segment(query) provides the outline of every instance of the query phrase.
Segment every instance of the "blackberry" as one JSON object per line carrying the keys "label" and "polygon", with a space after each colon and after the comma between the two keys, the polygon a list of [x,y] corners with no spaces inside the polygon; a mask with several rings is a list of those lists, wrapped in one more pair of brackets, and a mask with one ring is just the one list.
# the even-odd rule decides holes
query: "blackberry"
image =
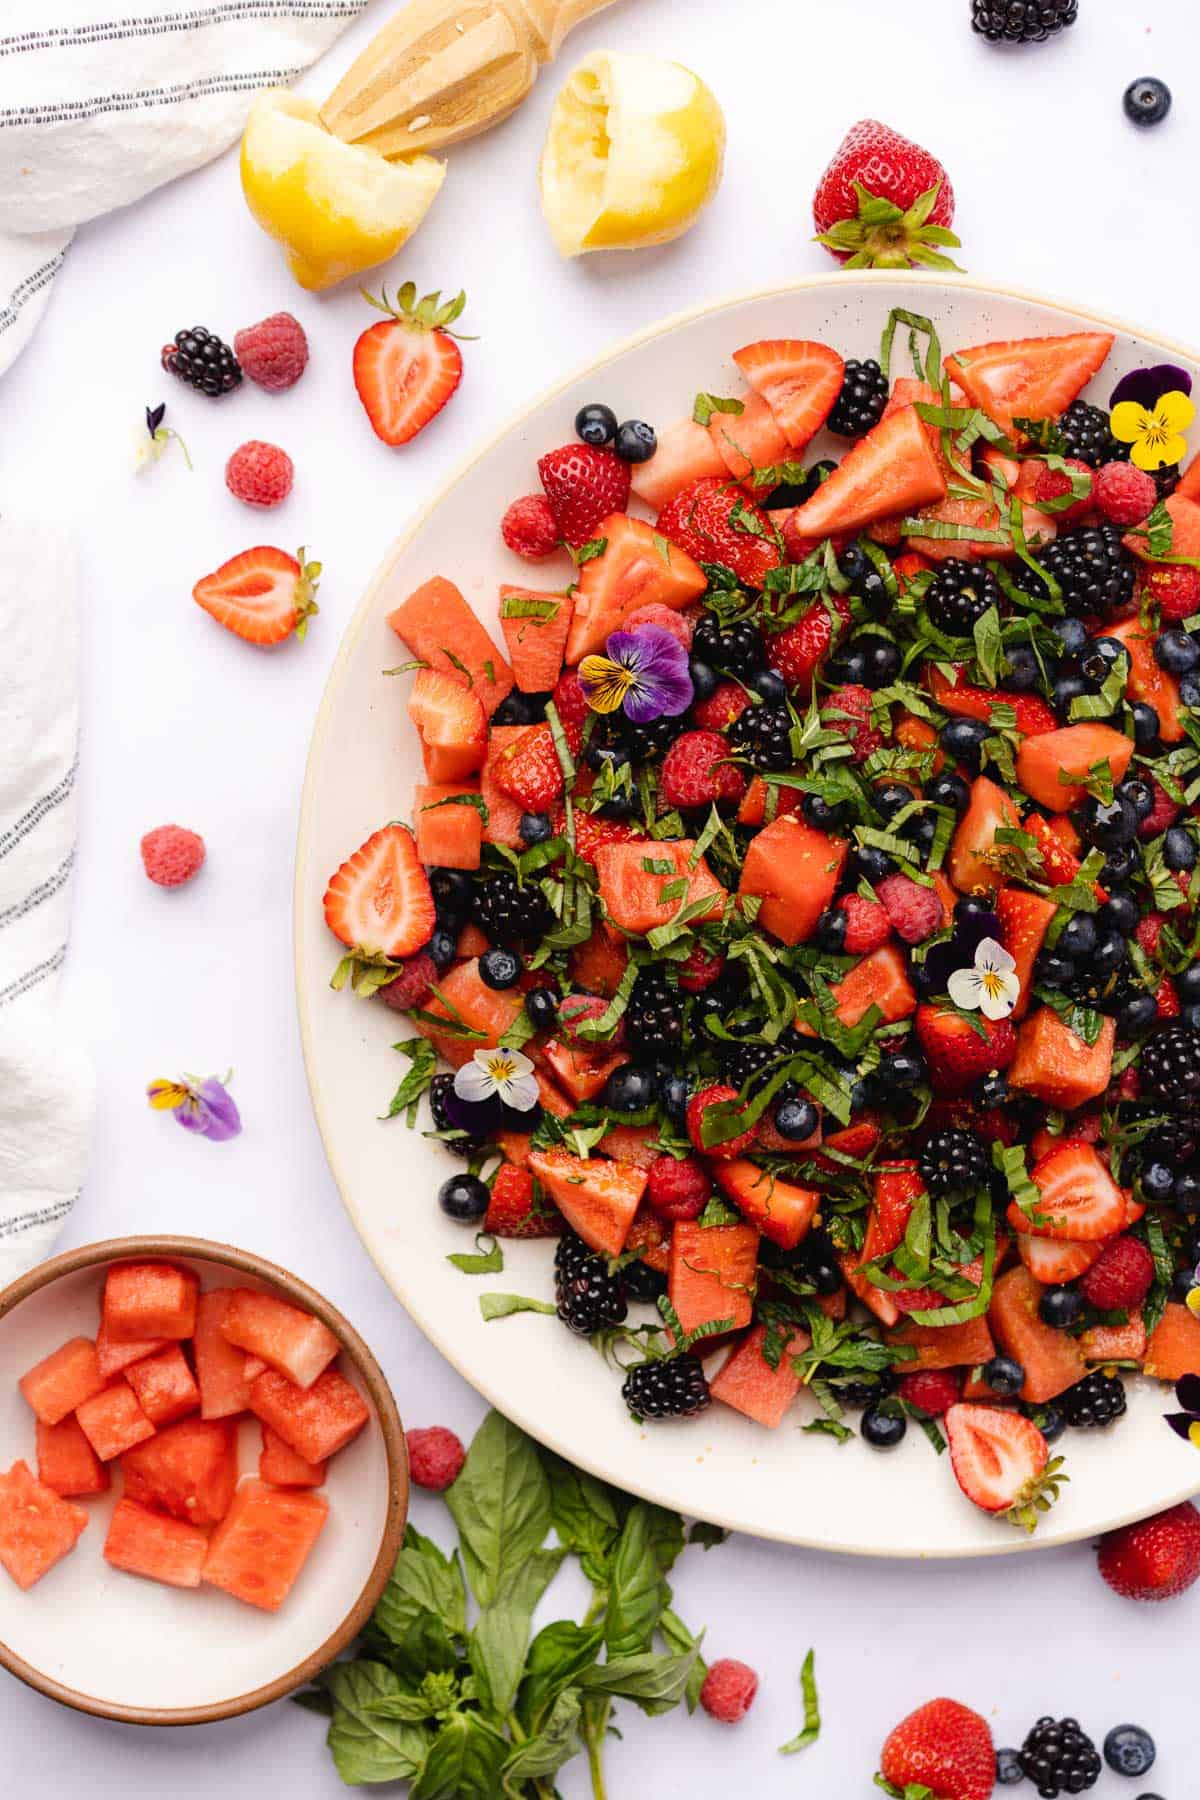
{"label": "blackberry", "polygon": [[969,1132],[951,1128],[937,1132],[930,1137],[921,1153],[919,1166],[921,1176],[930,1193],[937,1197],[966,1196],[986,1185],[990,1171],[990,1160],[983,1143]]}
{"label": "blackberry", "polygon": [[558,1317],[574,1332],[582,1336],[590,1336],[603,1327],[621,1325],[627,1314],[627,1285],[622,1275],[609,1275],[605,1258],[592,1252],[574,1232],[567,1232],[560,1240],[555,1253],[556,1304]]}
{"label": "blackberry", "polygon": [[943,563],[925,593],[926,610],[930,621],[938,630],[957,637],[970,637],[975,624],[991,606],[1000,607],[1003,596],[997,579],[990,570],[952,557]]}
{"label": "blackberry", "polygon": [[1043,42],[1074,23],[1078,16],[1078,0],[972,0],[972,29],[990,42],[1020,43]]}
{"label": "blackberry", "polygon": [[1028,1734],[1020,1752],[1021,1768],[1027,1779],[1036,1784],[1038,1795],[1050,1800],[1062,1794],[1079,1794],[1094,1787],[1102,1771],[1101,1758],[1092,1740],[1085,1735],[1074,1718],[1058,1720],[1043,1716]]}
{"label": "blackberry", "polygon": [[218,397],[235,389],[243,380],[242,369],[233,352],[219,337],[201,326],[176,332],[173,344],[164,347],[160,356],[163,368],[207,397]]}
{"label": "blackberry", "polygon": [[667,1293],[667,1277],[640,1258],[625,1266],[623,1271],[629,1299],[652,1302]]}
{"label": "blackberry", "polygon": [[647,969],[639,975],[631,994],[625,1014],[626,1031],[639,1060],[661,1058],[670,1062],[681,1045],[683,1030],[682,997],[662,969]]}
{"label": "blackberry", "polygon": [[1108,1376],[1098,1369],[1061,1394],[1056,1403],[1069,1425],[1079,1429],[1089,1429],[1107,1426],[1123,1416],[1126,1410],[1126,1397],[1123,1383],[1118,1376]]}
{"label": "blackberry", "polygon": [[[1183,1112],[1159,1125],[1141,1142],[1140,1153],[1146,1160],[1164,1160],[1175,1167],[1190,1162],[1200,1148],[1200,1117],[1188,1112]],[[1153,1116],[1159,1111],[1155,1107],[1152,1113],[1142,1112],[1141,1117]]]}
{"label": "blackberry", "polygon": [[1159,1029],[1143,1047],[1140,1066],[1142,1090],[1167,1102],[1184,1103],[1200,1098],[1200,1033],[1178,1022],[1171,1022]]}
{"label": "blackberry", "polygon": [[837,399],[826,423],[829,430],[837,435],[849,438],[860,437],[872,429],[880,420],[889,396],[889,384],[877,361],[870,359],[862,361],[851,359],[846,362],[843,383]]}
{"label": "blackberry", "polygon": [[706,1409],[711,1403],[709,1387],[699,1358],[686,1352],[670,1358],[638,1364],[630,1369],[622,1386],[622,1396],[631,1415],[637,1420],[691,1417]]}
{"label": "blackberry", "polygon": [[694,630],[691,651],[693,657],[711,666],[739,675],[748,675],[763,664],[764,656],[763,640],[760,633],[751,620],[722,626],[714,615],[708,614],[699,621]]}
{"label": "blackberry", "polygon": [[494,944],[510,945],[517,941],[536,942],[552,927],[552,915],[539,889],[532,885],[521,886],[512,870],[493,870],[476,886],[472,900],[472,912],[474,920]]}
{"label": "blackberry", "polygon": [[1155,483],[1159,502],[1167,499],[1178,487],[1181,476],[1181,464],[1173,464],[1164,466],[1149,472]]}
{"label": "blackberry", "polygon": [[894,1392],[896,1384],[894,1376],[887,1370],[876,1377],[854,1379],[834,1384],[828,1384],[828,1391],[844,1410],[860,1410],[873,1407]]}
{"label": "blackberry", "polygon": [[1066,409],[1058,421],[1058,429],[1065,443],[1063,455],[1083,462],[1094,469],[1110,462],[1129,460],[1130,445],[1119,443],[1112,435],[1109,412],[1078,399]]}
{"label": "blackberry", "polygon": [[[782,1044],[775,1045],[759,1042],[750,1042],[735,1047],[723,1061],[722,1077],[728,1085],[740,1091],[747,1083],[751,1084],[750,1092],[762,1084],[755,1079],[788,1052],[788,1047]],[[776,1098],[786,1098],[794,1089],[794,1084],[787,1083]]]}
{"label": "blackberry", "polygon": [[[1037,556],[1042,568],[1058,583],[1066,610],[1076,616],[1114,613],[1132,601],[1135,581],[1135,563],[1123,548],[1120,530],[1107,522],[1099,526],[1080,528],[1063,534]],[[1027,573],[1023,579],[1031,590],[1049,597],[1049,589],[1039,577]]]}
{"label": "blackberry", "polygon": [[730,733],[730,743],[736,751],[749,757],[755,768],[765,771],[783,772],[792,768],[795,760],[791,745],[792,716],[787,703],[770,705],[765,704],[747,707],[734,723]]}
{"label": "blackberry", "polygon": [[453,1090],[453,1075],[441,1073],[434,1076],[428,1091],[428,1098],[435,1129],[441,1132],[451,1131],[460,1134],[448,1141],[446,1148],[467,1157],[483,1148],[487,1139],[475,1137],[463,1131],[451,1114],[446,1101]]}
{"label": "blackberry", "polygon": [[618,730],[617,743],[632,763],[646,763],[660,759],[683,729],[679,717],[662,716],[640,724],[622,715]]}

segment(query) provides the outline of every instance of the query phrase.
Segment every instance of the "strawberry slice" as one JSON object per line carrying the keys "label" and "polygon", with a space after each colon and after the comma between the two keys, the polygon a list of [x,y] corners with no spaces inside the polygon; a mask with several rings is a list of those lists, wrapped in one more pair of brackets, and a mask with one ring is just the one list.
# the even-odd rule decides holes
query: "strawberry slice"
{"label": "strawberry slice", "polygon": [[197,582],[192,591],[194,600],[220,624],[244,640],[264,647],[281,643],[294,632],[299,639],[305,637],[308,617],[318,611],[314,597],[322,565],[306,560],[302,547],[297,558],[271,546],[258,546],[237,555]]}
{"label": "strawberry slice", "polygon": [[951,682],[939,666],[932,662],[927,665],[926,678],[932,698],[944,711],[990,723],[993,708],[1001,705],[1010,706],[1015,716],[1017,730],[1028,737],[1055,730],[1059,720],[1052,709],[1041,696],[974,687],[964,681],[962,666],[955,665],[955,682]]}
{"label": "strawberry slice", "polygon": [[611,515],[625,512],[630,492],[630,466],[611,449],[574,442],[552,451],[539,458],[538,472],[562,539],[575,550],[597,537],[602,523]]}
{"label": "strawberry slice", "polygon": [[1105,361],[1115,340],[1110,333],[1080,333],[1012,341],[995,342],[953,353],[945,358],[945,370],[964,390],[972,404],[982,409],[1007,433],[1017,416],[1032,419],[1055,418],[1078,396]]}
{"label": "strawberry slice", "polygon": [[419,861],[412,833],[402,825],[390,824],[375,832],[332,876],[324,898],[325,921],[333,932],[355,955],[396,959],[411,955],[429,940],[435,925],[435,906],[426,875]]}
{"label": "strawberry slice", "polygon": [[528,728],[499,754],[492,767],[493,779],[498,787],[529,812],[546,812],[563,793],[563,776],[550,726],[542,722]]}
{"label": "strawberry slice", "polygon": [[659,512],[656,531],[698,562],[718,562],[733,570],[739,581],[760,588],[765,575],[782,561],[771,523],[765,514],[729,481],[707,477],[684,489]]}
{"label": "strawberry slice", "polygon": [[943,1420],[955,1476],[965,1496],[987,1513],[1012,1513],[1014,1521],[1034,1530],[1039,1510],[1038,1501],[1050,1498],[1054,1490],[1042,1481],[1049,1457],[1047,1442],[1035,1425],[1020,1414],[990,1406],[961,1402],[949,1408]]}
{"label": "strawberry slice", "polygon": [[1114,1235],[1123,1228],[1126,1208],[1125,1198],[1094,1149],[1086,1143],[1067,1142],[1036,1163],[1030,1175],[1040,1194],[1038,1212],[1049,1221],[1043,1225],[1030,1219],[1014,1201],[1008,1209],[1008,1223],[1018,1232],[1073,1242],[1090,1242]]}
{"label": "strawberry slice", "polygon": [[408,704],[409,715],[420,735],[427,774],[432,783],[452,783],[482,768],[488,747],[487,719],[481,702],[459,677],[424,668],[417,673]]}
{"label": "strawberry slice", "polygon": [[461,382],[462,356],[449,327],[461,312],[466,299],[463,293],[443,305],[437,292],[416,300],[414,285],[407,283],[391,303],[384,288],[380,301],[365,295],[372,305],[391,316],[362,332],[353,351],[353,377],[358,394],[376,437],[393,448],[411,440],[440,412]]}
{"label": "strawberry slice", "polygon": [[844,377],[844,360],[835,349],[814,341],[774,339],[756,342],[733,352],[733,360],[749,384],[767,403],[792,450],[802,450],[823,426],[838,397]]}
{"label": "strawberry slice", "polygon": [[1016,1239],[1017,1248],[1022,1262],[1036,1281],[1046,1286],[1059,1285],[1073,1280],[1086,1271],[1100,1256],[1102,1245],[1098,1242],[1083,1242],[1034,1236],[1028,1232],[1020,1232]]}

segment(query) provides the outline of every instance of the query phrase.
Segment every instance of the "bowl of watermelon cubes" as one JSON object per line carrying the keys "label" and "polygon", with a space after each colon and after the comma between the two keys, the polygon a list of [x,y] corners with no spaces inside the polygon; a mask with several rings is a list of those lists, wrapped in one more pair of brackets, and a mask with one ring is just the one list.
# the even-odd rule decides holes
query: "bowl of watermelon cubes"
{"label": "bowl of watermelon cubes", "polygon": [[840,273],[701,309],[646,333],[539,399],[429,504],[387,556],[342,644],[313,737],[297,856],[298,1001],[314,1103],[340,1191],[379,1268],[427,1335],[495,1405],[558,1452],[624,1488],[723,1525],[829,1549],[908,1556],[990,1554],[1078,1539],[1183,1499],[1200,1486],[1195,1450],[1167,1425],[1172,1385],[1200,1370],[1200,460],[1194,460],[1196,354],[1065,305],[930,275]]}
{"label": "bowl of watermelon cubes", "polygon": [[42,1692],[83,1711],[139,1724],[174,1725],[207,1722],[251,1710],[299,1687],[351,1642],[383,1590],[402,1541],[409,1492],[403,1433],[391,1391],[370,1350],[338,1311],[303,1281],[250,1252],[183,1236],[110,1240],[64,1253],[23,1276],[0,1294],[0,1360],[12,1378],[0,1403],[0,1664]]}

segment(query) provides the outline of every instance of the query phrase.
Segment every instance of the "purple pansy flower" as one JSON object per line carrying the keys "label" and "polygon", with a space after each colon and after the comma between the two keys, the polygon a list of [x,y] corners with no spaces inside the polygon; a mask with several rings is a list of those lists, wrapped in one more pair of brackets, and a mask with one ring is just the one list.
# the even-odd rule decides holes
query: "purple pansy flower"
{"label": "purple pansy flower", "polygon": [[1178,391],[1190,396],[1192,389],[1192,378],[1183,368],[1165,363],[1133,371],[1119,381],[1110,398],[1110,409],[1129,401],[1151,412],[1166,394]]}
{"label": "purple pansy flower", "polygon": [[694,694],[686,648],[672,633],[659,625],[645,625],[632,632],[616,631],[607,638],[606,654],[585,656],[578,669],[590,709],[600,713],[610,713],[622,708],[629,720],[644,724],[663,716],[678,716],[688,709]]}
{"label": "purple pansy flower", "polygon": [[185,1129],[216,1142],[225,1141],[239,1134],[242,1129],[239,1111],[225,1084],[215,1077],[201,1078],[185,1076],[177,1081],[162,1079],[152,1082],[147,1089],[148,1102],[153,1109],[172,1111],[177,1123]]}

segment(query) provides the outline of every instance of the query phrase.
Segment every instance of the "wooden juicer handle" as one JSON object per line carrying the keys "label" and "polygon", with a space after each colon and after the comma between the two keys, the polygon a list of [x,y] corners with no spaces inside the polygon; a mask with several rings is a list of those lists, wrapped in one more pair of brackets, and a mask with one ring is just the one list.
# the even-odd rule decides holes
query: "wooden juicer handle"
{"label": "wooden juicer handle", "polygon": [[540,65],[552,59],[572,27],[611,4],[611,0],[410,0],[366,47],[320,110],[321,123],[343,141],[367,146],[390,158],[437,149],[481,132],[510,114],[531,90]]}

